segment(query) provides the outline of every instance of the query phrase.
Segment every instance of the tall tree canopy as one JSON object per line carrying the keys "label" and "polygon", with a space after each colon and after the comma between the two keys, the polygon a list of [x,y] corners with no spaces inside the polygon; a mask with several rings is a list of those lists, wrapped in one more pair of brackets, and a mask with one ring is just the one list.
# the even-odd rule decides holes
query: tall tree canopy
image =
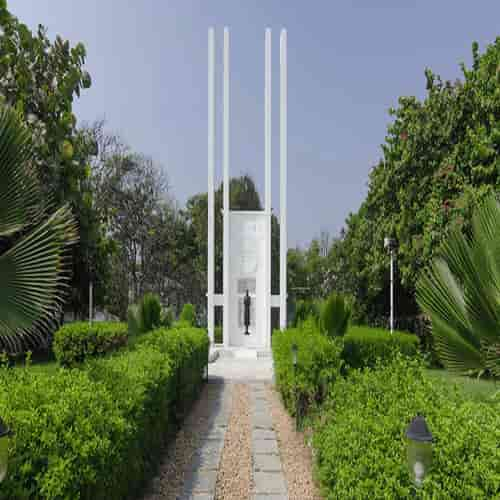
{"label": "tall tree canopy", "polygon": [[345,234],[334,244],[330,254],[330,266],[334,279],[331,286],[354,294],[358,300],[357,319],[371,321],[386,314],[389,259],[383,245],[384,236],[394,236],[398,241],[397,264],[397,300],[401,316],[417,314],[414,290],[419,273],[429,262],[451,229],[457,227],[469,232],[472,208],[490,192],[499,192],[500,181],[500,37],[480,56],[477,44],[473,44],[473,68],[462,67],[464,78],[453,83],[444,82],[430,70],[426,70],[427,94],[423,102],[414,97],[401,97],[397,108],[389,110],[393,119],[382,147],[383,157],[370,173],[368,194],[357,213],[350,215],[347,220]]}

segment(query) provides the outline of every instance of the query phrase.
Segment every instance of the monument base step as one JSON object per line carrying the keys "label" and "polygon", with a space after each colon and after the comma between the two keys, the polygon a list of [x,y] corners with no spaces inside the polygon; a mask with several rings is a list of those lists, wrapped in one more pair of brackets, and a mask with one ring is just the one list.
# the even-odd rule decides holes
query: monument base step
{"label": "monument base step", "polygon": [[243,359],[265,359],[272,358],[272,354],[270,350],[259,348],[231,347],[224,348],[223,346],[215,346],[214,351],[212,352],[216,352],[220,358]]}

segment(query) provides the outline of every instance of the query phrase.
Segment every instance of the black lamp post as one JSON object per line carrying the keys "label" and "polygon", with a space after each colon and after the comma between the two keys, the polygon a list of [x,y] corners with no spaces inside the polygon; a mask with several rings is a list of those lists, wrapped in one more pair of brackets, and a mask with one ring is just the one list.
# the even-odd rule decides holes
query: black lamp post
{"label": "black lamp post", "polygon": [[4,423],[0,417],[0,484],[5,477],[7,473],[8,461],[8,452],[10,440],[10,437],[12,433],[8,427]]}
{"label": "black lamp post", "polygon": [[295,406],[295,410],[296,430],[299,430],[299,404],[298,400],[297,379],[297,363],[298,347],[294,342],[291,347],[292,355],[292,360],[294,372],[294,378]]}
{"label": "black lamp post", "polygon": [[432,445],[433,437],[423,416],[418,415],[410,423],[406,431],[406,436],[408,440],[407,456],[410,475],[415,486],[421,487],[426,474],[430,468],[432,463]]}

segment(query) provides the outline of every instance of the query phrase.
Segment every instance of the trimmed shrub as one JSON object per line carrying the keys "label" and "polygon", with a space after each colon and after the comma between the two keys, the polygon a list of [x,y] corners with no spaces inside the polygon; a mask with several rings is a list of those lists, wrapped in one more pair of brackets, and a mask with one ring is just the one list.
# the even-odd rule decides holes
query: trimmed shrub
{"label": "trimmed shrub", "polygon": [[125,323],[113,322],[93,322],[91,326],[88,322],[75,322],[64,325],[55,333],[52,348],[57,361],[63,366],[69,366],[82,362],[89,357],[98,356],[116,350],[127,343],[128,337],[127,325]]}
{"label": "trimmed shrub", "polygon": [[417,355],[419,348],[419,338],[412,334],[396,331],[392,334],[388,330],[363,326],[351,326],[344,338],[344,347],[342,356],[347,365],[352,368],[360,368],[375,365],[377,358],[387,361],[391,360],[396,352],[398,352],[411,357]]}
{"label": "trimmed shrub", "polygon": [[135,336],[163,326],[161,317],[162,309],[159,297],[157,295],[150,293],[146,293],[142,298],[139,303],[130,306],[127,313],[128,325],[130,334]]}
{"label": "trimmed shrub", "polygon": [[183,326],[194,326],[196,321],[196,319],[195,308],[193,304],[187,303],[188,304],[184,304],[183,308],[179,317],[179,323]]}
{"label": "trimmed shrub", "polygon": [[[306,413],[311,407],[322,402],[326,394],[328,386],[338,378],[342,365],[341,355],[342,349],[342,339],[331,339],[320,333],[313,320],[304,322],[302,329],[290,329],[282,331],[275,331],[272,338],[272,346],[276,384],[282,396],[287,409],[295,415],[297,398],[302,414]],[[296,373],[294,373],[291,348],[294,343],[298,348]]]}
{"label": "trimmed shrub", "polygon": [[341,379],[334,384],[327,403],[323,407],[321,416],[315,424],[313,443],[317,460],[317,470],[325,498],[359,499],[413,498],[412,487],[406,464],[407,441],[404,435],[407,425],[416,414],[424,414],[435,441],[433,447],[433,465],[422,487],[421,498],[457,499],[468,498],[487,499],[500,497],[500,455],[497,448],[500,438],[500,403],[471,402],[456,390],[451,392],[449,385],[427,378],[421,360],[397,356],[387,363],[378,363],[375,369],[354,370],[347,379]]}
{"label": "trimmed shrub", "polygon": [[332,293],[325,301],[321,307],[320,318],[320,325],[322,332],[330,337],[343,337],[348,327],[351,311],[343,295],[335,293]]}
{"label": "trimmed shrub", "polygon": [[201,387],[208,351],[208,338],[204,330],[174,331],[164,329],[144,335],[133,349],[128,348],[107,358],[90,360],[84,365],[84,369],[60,369],[51,375],[29,368],[0,368],[0,413],[9,427],[14,430],[9,473],[1,486],[1,499],[40,498],[52,499],[69,498],[118,500],[138,497],[142,487],[156,468],[161,451],[176,424],[177,407],[187,408]]}

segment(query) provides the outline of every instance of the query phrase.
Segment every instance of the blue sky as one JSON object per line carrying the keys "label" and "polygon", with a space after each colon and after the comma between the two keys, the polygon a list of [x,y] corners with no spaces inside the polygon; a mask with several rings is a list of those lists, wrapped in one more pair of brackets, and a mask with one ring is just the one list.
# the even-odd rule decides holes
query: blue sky
{"label": "blue sky", "polygon": [[[136,150],[149,155],[164,166],[176,198],[183,204],[190,195],[207,190],[207,28],[216,25],[219,63],[222,57],[222,27],[228,25],[231,32],[231,174],[251,173],[256,179],[262,196],[264,175],[263,158],[264,28],[273,28],[273,205],[279,213],[278,98],[279,29],[288,28],[289,88],[289,146],[288,197],[289,245],[305,244],[323,228],[337,235],[348,213],[358,208],[366,193],[369,170],[379,159],[388,121],[388,108],[397,104],[398,95],[423,96],[425,87],[424,68],[428,67],[448,80],[460,76],[459,62],[471,63],[471,42],[477,39],[482,49],[499,34],[500,4],[497,0],[390,0],[314,1],[256,0],[250,1],[139,0],[9,0],[9,9],[31,28],[44,23],[53,38],[57,33],[73,42],[83,41],[88,51],[87,67],[94,83],[75,104],[76,116],[83,122],[105,117],[110,130],[117,132]],[[217,180],[223,179],[218,153]]]}

